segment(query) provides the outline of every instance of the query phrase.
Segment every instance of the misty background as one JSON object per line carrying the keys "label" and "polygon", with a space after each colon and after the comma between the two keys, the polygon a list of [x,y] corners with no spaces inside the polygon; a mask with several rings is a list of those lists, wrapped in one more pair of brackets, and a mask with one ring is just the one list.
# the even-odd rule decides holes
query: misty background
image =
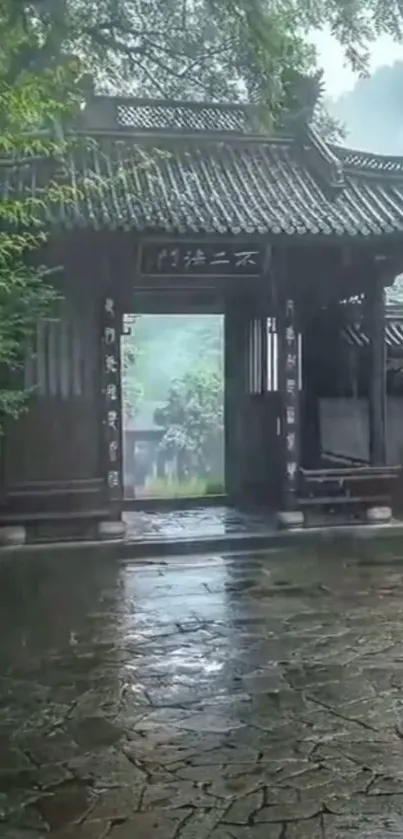
{"label": "misty background", "polygon": [[[330,113],[343,127],[345,134],[344,139],[340,141],[345,146],[376,154],[394,155],[403,156],[403,61],[396,61],[391,65],[379,66],[369,77],[357,80],[352,90],[345,92],[337,97],[326,97],[326,106]],[[387,290],[386,298],[389,305],[403,305],[403,274],[395,280],[394,287]]]}
{"label": "misty background", "polygon": [[222,315],[138,315],[126,320],[126,333],[122,339],[122,358],[123,364],[122,387],[124,408],[123,421],[124,481],[126,496],[134,498],[221,495],[224,491],[224,324]]}
{"label": "misty background", "polygon": [[403,61],[396,61],[392,66],[380,66],[369,78],[358,79],[353,89],[337,97],[327,97],[326,104],[332,116],[341,122],[345,129],[344,145],[372,153],[392,155],[403,155]]}

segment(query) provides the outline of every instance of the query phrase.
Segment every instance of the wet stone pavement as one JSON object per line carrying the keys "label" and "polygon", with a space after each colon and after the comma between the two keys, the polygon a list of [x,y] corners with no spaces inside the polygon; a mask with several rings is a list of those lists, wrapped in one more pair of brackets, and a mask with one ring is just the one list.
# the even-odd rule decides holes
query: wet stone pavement
{"label": "wet stone pavement", "polygon": [[200,537],[224,537],[232,534],[242,536],[268,532],[278,529],[275,517],[266,513],[247,513],[223,506],[219,507],[195,507],[189,509],[147,512],[139,510],[125,513],[128,541],[162,539],[167,540],[190,539]]}
{"label": "wet stone pavement", "polygon": [[0,566],[0,834],[3,839],[268,839],[392,839],[403,838],[403,564],[371,564],[353,557],[308,557],[276,553],[259,556],[194,558],[151,564],[116,564],[84,558]]}

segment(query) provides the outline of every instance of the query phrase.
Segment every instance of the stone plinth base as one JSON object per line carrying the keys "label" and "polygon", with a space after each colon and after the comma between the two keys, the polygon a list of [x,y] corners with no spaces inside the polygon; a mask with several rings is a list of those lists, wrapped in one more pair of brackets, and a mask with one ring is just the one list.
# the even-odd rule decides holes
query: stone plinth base
{"label": "stone plinth base", "polygon": [[122,521],[103,521],[98,524],[98,537],[102,540],[124,540],[126,533],[126,524]]}
{"label": "stone plinth base", "polygon": [[368,523],[375,524],[381,524],[390,522],[392,517],[392,511],[390,507],[374,507],[368,508],[366,512],[366,516]]}
{"label": "stone plinth base", "polygon": [[26,528],[22,526],[6,526],[4,527],[0,527],[0,546],[5,547],[14,547],[20,546],[25,544],[27,535],[26,532]]}
{"label": "stone plinth base", "polygon": [[277,513],[277,521],[280,528],[285,529],[290,529],[299,528],[303,527],[304,523],[304,516],[302,511],[281,511]]}

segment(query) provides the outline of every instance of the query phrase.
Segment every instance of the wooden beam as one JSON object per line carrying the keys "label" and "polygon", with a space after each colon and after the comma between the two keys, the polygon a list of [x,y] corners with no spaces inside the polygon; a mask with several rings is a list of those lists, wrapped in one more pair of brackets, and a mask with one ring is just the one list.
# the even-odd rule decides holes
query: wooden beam
{"label": "wooden beam", "polygon": [[224,404],[225,462],[225,487],[228,498],[230,504],[237,504],[242,500],[243,482],[243,461],[244,453],[239,443],[242,438],[245,394],[245,352],[246,332],[245,307],[242,300],[227,299],[224,323],[224,385],[225,389]]}

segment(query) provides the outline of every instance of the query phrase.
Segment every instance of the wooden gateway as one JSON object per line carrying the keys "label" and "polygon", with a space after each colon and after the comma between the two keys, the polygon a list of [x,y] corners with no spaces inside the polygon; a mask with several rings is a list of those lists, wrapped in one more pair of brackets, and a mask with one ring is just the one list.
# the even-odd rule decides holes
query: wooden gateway
{"label": "wooden gateway", "polygon": [[[77,189],[75,202],[49,211],[50,237],[46,255],[49,264],[62,266],[60,312],[38,326],[36,346],[24,369],[25,384],[31,391],[29,412],[7,426],[3,441],[0,525],[23,525],[30,539],[122,534],[122,414],[119,346],[124,313],[223,313],[225,321],[225,401],[226,493],[230,505],[256,504],[279,513],[281,523],[292,526],[328,510],[362,510],[371,518],[389,518],[393,493],[399,499],[399,442],[390,463],[387,450],[387,338],[384,287],[391,285],[403,262],[403,158],[389,158],[328,146],[304,123],[293,121],[275,137],[268,137],[250,107],[93,97],[75,130],[85,140],[67,164],[68,180]],[[355,433],[357,409],[362,427]]]}

